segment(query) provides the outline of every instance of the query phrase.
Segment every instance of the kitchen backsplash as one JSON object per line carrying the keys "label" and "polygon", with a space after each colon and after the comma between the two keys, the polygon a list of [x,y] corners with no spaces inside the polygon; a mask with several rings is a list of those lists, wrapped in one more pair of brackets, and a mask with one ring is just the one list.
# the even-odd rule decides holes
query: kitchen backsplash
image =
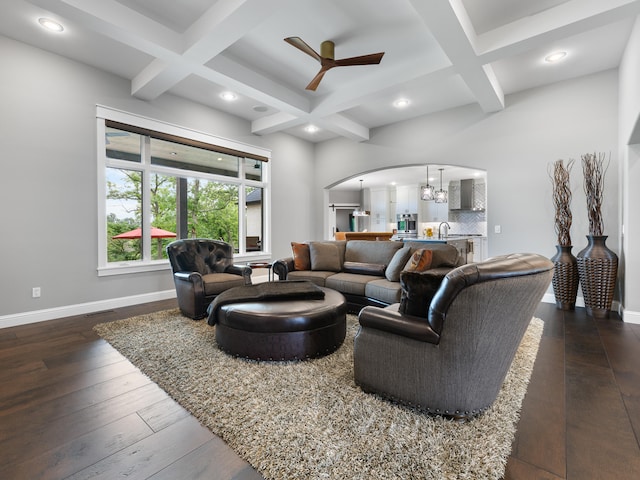
{"label": "kitchen backsplash", "polygon": [[[449,232],[456,234],[462,233],[486,236],[487,234],[487,221],[477,212],[464,212],[464,218],[459,218],[463,215],[458,215],[457,221],[450,219],[448,222],[450,226]],[[418,234],[423,235],[426,228],[431,227],[436,236],[440,222],[421,222]]]}

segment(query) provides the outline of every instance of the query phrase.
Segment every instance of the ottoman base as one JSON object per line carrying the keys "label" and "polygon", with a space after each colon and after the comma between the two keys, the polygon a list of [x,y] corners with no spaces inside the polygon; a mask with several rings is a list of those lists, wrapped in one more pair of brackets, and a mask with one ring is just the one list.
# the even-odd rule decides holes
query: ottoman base
{"label": "ottoman base", "polygon": [[283,361],[308,359],[323,356],[333,352],[341,346],[346,335],[346,300],[342,294],[333,290],[322,288],[326,296],[322,299],[303,300],[299,299],[240,302],[221,306],[218,311],[215,335],[219,348],[229,354],[250,359]]}
{"label": "ottoman base", "polygon": [[220,349],[229,354],[249,359],[277,361],[300,360],[320,357],[331,353],[338,349],[342,344],[346,335],[346,324],[345,322],[309,331],[268,333],[239,330],[223,325],[216,325],[216,340]]}

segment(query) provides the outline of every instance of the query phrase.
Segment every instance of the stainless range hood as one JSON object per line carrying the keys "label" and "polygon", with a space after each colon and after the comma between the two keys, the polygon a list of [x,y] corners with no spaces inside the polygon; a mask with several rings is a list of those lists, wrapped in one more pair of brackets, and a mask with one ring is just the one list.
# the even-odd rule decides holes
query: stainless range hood
{"label": "stainless range hood", "polygon": [[474,190],[474,179],[464,179],[460,181],[460,208],[450,209],[450,211],[473,212],[484,212],[486,209],[475,207]]}

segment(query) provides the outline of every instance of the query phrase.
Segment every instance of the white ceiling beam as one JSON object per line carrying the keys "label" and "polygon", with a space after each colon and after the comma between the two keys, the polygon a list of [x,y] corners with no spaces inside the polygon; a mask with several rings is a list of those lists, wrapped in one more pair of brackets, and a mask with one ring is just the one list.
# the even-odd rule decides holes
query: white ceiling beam
{"label": "white ceiling beam", "polygon": [[258,135],[266,135],[304,124],[307,121],[302,117],[283,112],[279,112],[274,114],[257,119],[252,122],[251,129],[251,133]]}
{"label": "white ceiling beam", "polygon": [[483,62],[490,62],[506,57],[518,55],[547,44],[550,42],[575,35],[619,21],[635,17],[640,14],[640,0],[607,0],[607,2],[586,2],[579,0],[573,0],[555,7],[544,11],[532,16],[525,17],[485,33],[477,37],[477,51]]}
{"label": "white ceiling beam", "polygon": [[341,136],[346,137],[358,142],[369,140],[369,128],[360,124],[339,114],[334,114],[323,118],[312,115],[308,115],[298,116],[280,112],[266,117],[263,117],[252,122],[252,133],[259,135],[266,135],[298,126],[308,123]]}
{"label": "white ceiling beam", "polygon": [[319,119],[314,119],[314,124],[324,129],[357,142],[366,141],[370,139],[370,132],[368,128],[340,114],[333,114],[333,115]]}
{"label": "white ceiling beam", "polygon": [[291,0],[219,0],[193,24],[182,36],[183,45],[182,56],[182,61],[175,61],[165,58],[155,60],[137,76],[132,80],[132,95],[147,100],[156,98],[190,75],[193,70],[190,65],[203,65],[226,49]]}
{"label": "white ceiling beam", "polygon": [[148,65],[137,75],[131,81],[131,94],[136,97],[145,100],[152,100],[164,93],[170,88],[188,76],[191,70],[178,55],[173,61],[164,60],[171,55],[163,55],[163,59],[157,58]]}
{"label": "white ceiling beam", "polygon": [[[504,95],[491,69],[482,64],[476,53],[475,45],[475,35],[467,14],[459,0],[409,0],[414,8],[435,38],[482,108],[486,112],[494,112],[504,109]],[[459,67],[464,64],[464,68]]]}
{"label": "white ceiling beam", "polygon": [[202,63],[206,62],[233,44],[277,11],[291,4],[294,0],[219,0],[183,34],[185,48],[184,55],[194,61]]}

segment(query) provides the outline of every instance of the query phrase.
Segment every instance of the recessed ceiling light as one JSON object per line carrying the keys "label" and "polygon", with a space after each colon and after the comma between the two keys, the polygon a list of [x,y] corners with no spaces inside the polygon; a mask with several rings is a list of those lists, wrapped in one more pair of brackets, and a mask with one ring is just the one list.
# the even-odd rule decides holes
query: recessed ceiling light
{"label": "recessed ceiling light", "polygon": [[228,101],[233,101],[237,99],[239,97],[233,92],[228,91],[220,94],[220,97],[225,100]]}
{"label": "recessed ceiling light", "polygon": [[309,125],[305,127],[305,131],[309,133],[315,133],[320,129],[314,125]]}
{"label": "recessed ceiling light", "polygon": [[410,101],[409,100],[405,98],[400,98],[402,99],[399,99],[394,102],[394,106],[397,108],[403,108],[407,107],[410,103]]}
{"label": "recessed ceiling light", "polygon": [[255,111],[261,113],[268,111],[268,107],[267,107],[263,105],[257,105],[253,107],[254,112]]}
{"label": "recessed ceiling light", "polygon": [[58,32],[63,32],[64,28],[61,24],[51,19],[42,17],[38,19],[39,24],[50,31]]}
{"label": "recessed ceiling light", "polygon": [[559,52],[555,52],[548,55],[544,58],[544,61],[548,63],[554,63],[559,61],[566,57],[567,53],[568,52],[562,51],[557,51]]}

